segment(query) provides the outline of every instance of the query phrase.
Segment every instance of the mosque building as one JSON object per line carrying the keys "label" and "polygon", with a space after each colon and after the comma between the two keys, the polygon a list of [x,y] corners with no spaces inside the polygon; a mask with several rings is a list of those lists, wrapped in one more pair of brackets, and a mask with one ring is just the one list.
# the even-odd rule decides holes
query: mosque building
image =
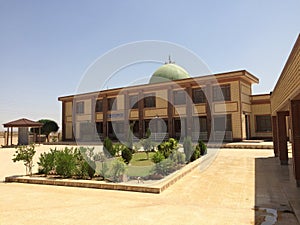
{"label": "mosque building", "polygon": [[252,95],[252,85],[259,82],[258,78],[245,70],[234,71],[204,76],[191,77],[185,69],[173,62],[169,61],[157,69],[152,75],[148,84],[105,90],[83,94],[59,97],[62,104],[62,137],[65,141],[69,140],[91,141],[106,137],[113,139],[124,139],[131,123],[134,137],[138,139],[145,137],[147,129],[150,128],[153,137],[160,140],[172,137],[179,139],[186,136],[191,136],[193,140],[216,141],[239,141],[247,139],[272,139],[272,132],[270,94]]}

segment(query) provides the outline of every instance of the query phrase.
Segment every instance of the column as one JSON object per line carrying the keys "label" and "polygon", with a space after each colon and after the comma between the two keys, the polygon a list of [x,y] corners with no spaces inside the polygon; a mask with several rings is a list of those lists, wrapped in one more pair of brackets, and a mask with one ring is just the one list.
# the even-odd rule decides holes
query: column
{"label": "column", "polygon": [[278,143],[277,141],[279,152],[279,157],[281,165],[288,165],[288,151],[287,140],[286,121],[286,116],[288,116],[290,114],[286,111],[280,111],[282,112],[277,112],[277,127]]}
{"label": "column", "polygon": [[108,136],[107,127],[107,118],[108,108],[108,104],[107,95],[104,95],[103,98],[103,138],[106,138]]}
{"label": "column", "polygon": [[144,96],[141,90],[138,95],[138,101],[139,99],[138,103],[139,119],[139,137],[140,139],[143,138],[143,128],[144,112]]}
{"label": "column", "polygon": [[300,111],[300,100],[292,100],[290,110],[291,108],[291,114],[292,134],[292,151],[293,157],[294,173],[298,188],[299,186],[300,188],[300,117],[299,119]]}
{"label": "column", "polygon": [[206,102],[206,107],[207,125],[207,133],[208,137],[206,138],[213,140],[215,135],[211,134],[212,130],[212,109],[211,111],[212,105],[212,85],[210,84],[206,84],[205,90]]}
{"label": "column", "polygon": [[130,110],[129,101],[129,96],[128,91],[126,91],[122,94],[124,94],[124,121],[123,130],[124,134],[123,139],[124,141],[127,140],[128,137],[127,137],[129,130],[129,115],[131,108]]}
{"label": "column", "polygon": [[278,145],[277,126],[277,120],[276,116],[272,116],[272,125],[273,139],[273,143],[274,153],[275,157],[278,157],[279,152]]}
{"label": "column", "polygon": [[173,121],[174,115],[173,97],[173,92],[171,88],[169,88],[168,91],[168,111],[167,109],[168,117],[168,126],[169,138],[173,137],[175,136],[174,131]]}
{"label": "column", "polygon": [[193,112],[192,99],[192,90],[191,86],[189,86],[185,88],[186,94],[186,109],[187,125],[187,136],[188,136],[192,137],[192,133],[193,121],[192,116]]}

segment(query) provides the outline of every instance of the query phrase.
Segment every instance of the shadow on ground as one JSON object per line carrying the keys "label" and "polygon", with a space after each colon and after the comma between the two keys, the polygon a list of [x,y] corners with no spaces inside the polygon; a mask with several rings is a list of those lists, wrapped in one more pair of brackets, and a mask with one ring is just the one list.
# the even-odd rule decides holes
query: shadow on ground
{"label": "shadow on ground", "polygon": [[278,224],[288,224],[295,225],[300,224],[295,214],[299,215],[300,203],[300,188],[297,188],[293,173],[292,162],[290,158],[290,165],[281,166],[278,158],[272,157],[267,158],[255,158],[255,208],[254,206],[255,213],[255,224],[257,225],[261,224],[265,225]]}

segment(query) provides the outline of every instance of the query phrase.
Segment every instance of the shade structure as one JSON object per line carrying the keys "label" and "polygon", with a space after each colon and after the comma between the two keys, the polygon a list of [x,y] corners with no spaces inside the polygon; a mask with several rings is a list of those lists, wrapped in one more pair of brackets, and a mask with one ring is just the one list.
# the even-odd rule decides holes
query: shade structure
{"label": "shade structure", "polygon": [[[39,128],[39,135],[41,130],[40,128],[44,125],[41,123],[37,122],[24,118],[23,118],[3,124],[4,127],[7,128],[7,134],[6,145],[9,145],[9,132],[10,134],[10,145],[12,145],[13,133],[13,128],[19,128],[19,132],[20,130],[25,131],[23,130],[30,127],[33,128]],[[28,139],[28,133],[25,132],[25,135],[27,135],[27,141]],[[20,144],[28,144],[25,142],[21,143],[17,143]],[[23,131],[22,133],[24,133]]]}

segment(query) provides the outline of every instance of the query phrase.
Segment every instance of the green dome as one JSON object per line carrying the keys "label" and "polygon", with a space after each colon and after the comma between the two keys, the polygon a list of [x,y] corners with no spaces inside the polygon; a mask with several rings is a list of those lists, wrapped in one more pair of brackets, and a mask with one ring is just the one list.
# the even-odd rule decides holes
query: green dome
{"label": "green dome", "polygon": [[158,83],[172,80],[176,80],[190,78],[190,77],[187,71],[181,67],[173,63],[167,63],[169,64],[165,64],[157,69],[152,76],[149,82],[150,83]]}

